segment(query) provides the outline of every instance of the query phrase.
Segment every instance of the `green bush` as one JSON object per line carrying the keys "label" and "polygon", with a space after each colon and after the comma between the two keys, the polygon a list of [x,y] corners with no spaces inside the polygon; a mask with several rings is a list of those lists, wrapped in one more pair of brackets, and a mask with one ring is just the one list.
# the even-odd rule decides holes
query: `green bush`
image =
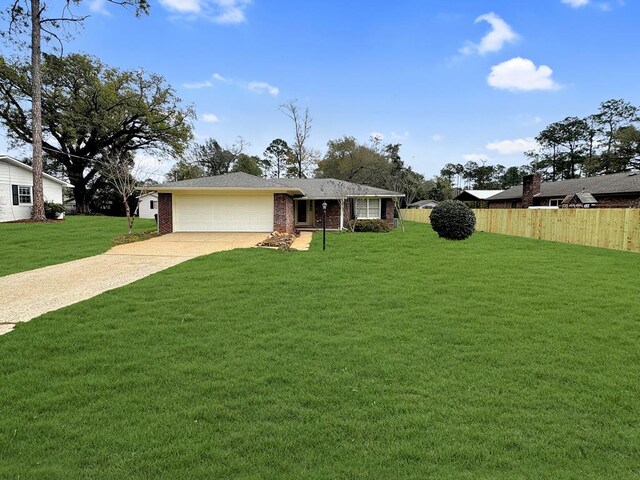
{"label": "green bush", "polygon": [[353,224],[354,220],[349,221],[349,228],[356,232],[389,232],[392,228],[388,222],[384,220],[380,219],[370,219],[366,220],[359,220],[355,221],[355,228],[353,228]]}
{"label": "green bush", "polygon": [[458,240],[463,240],[469,237],[473,234],[475,228],[476,220],[474,213],[469,207],[460,201],[450,200],[441,203],[432,209],[430,217],[432,228],[437,232],[439,236],[447,239]]}
{"label": "green bush", "polygon": [[61,204],[56,203],[52,202],[46,201],[44,202],[45,216],[48,219],[56,219],[60,213],[65,212],[65,207]]}

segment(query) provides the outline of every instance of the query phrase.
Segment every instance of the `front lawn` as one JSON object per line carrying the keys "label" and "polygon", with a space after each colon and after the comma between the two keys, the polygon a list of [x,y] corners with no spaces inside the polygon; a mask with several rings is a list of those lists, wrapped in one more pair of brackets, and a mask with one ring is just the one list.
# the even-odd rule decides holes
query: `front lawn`
{"label": "front lawn", "polygon": [[329,234],[327,251],[321,251],[321,236],[316,235],[309,253],[251,249],[219,253],[189,261],[125,287],[33,320],[0,338],[0,478],[76,479],[277,479],[445,479],[638,478],[640,474],[640,255],[614,251],[480,233],[463,242],[441,241],[426,225],[410,224],[405,234]]}
{"label": "front lawn", "polygon": [[[31,223],[0,223],[0,276],[65,262],[102,253],[112,247],[114,236],[127,233],[127,218],[119,217],[93,216],[67,216],[63,222]],[[155,228],[155,220],[143,219],[136,219],[134,223],[136,232]]]}

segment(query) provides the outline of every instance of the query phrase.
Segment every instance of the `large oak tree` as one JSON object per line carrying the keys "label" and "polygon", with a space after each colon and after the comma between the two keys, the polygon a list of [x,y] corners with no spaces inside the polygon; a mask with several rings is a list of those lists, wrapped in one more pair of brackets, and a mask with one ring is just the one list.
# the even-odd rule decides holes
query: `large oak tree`
{"label": "large oak tree", "polygon": [[[83,0],[64,0],[53,2],[53,6],[40,0],[11,0],[6,8],[0,11],[0,14],[8,19],[8,29],[0,29],[0,35],[11,42],[20,45],[28,45],[30,52],[31,94],[31,102],[29,111],[31,119],[31,133],[33,176],[33,205],[32,218],[37,221],[45,221],[42,173],[43,169],[42,89],[42,40],[44,35],[45,41],[57,40],[61,52],[63,45],[63,27],[69,23],[80,24],[88,17],[74,14],[72,7],[80,4]],[[107,2],[126,7],[133,7],[137,16],[148,13],[149,7],[148,0],[107,0]],[[25,42],[21,37],[28,33],[29,41]]]}
{"label": "large oak tree", "polygon": [[[94,57],[78,54],[62,57],[45,55],[42,71],[42,112],[43,146],[46,162],[54,169],[62,170],[72,184],[77,207],[80,212],[87,212],[93,194],[99,185],[101,161],[114,151],[120,154],[144,152],[160,155],[181,155],[192,137],[191,120],[195,117],[192,107],[183,105],[172,88],[161,76],[147,73],[142,70],[129,71],[107,66]],[[32,126],[29,112],[32,96],[32,81],[30,64],[0,57],[0,120],[6,126],[11,140],[17,144],[32,143]]]}

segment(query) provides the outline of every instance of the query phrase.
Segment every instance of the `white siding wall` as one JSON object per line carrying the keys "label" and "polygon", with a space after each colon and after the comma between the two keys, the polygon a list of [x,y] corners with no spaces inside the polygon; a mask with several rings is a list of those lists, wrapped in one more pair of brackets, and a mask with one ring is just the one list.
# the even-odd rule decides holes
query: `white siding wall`
{"label": "white siding wall", "polygon": [[[26,169],[8,164],[0,160],[0,222],[11,221],[30,218],[31,210],[31,206],[14,206],[12,199],[12,185],[28,186],[32,186],[33,181],[31,171]],[[57,203],[62,203],[63,198],[61,185],[44,177],[43,182],[43,191],[45,200]]]}
{"label": "white siding wall", "polygon": [[[144,194],[139,199],[139,205],[138,212],[140,218],[145,218],[154,219],[156,214],[158,213],[158,208],[157,201],[158,203],[158,198],[157,194]],[[151,210],[150,204],[153,200],[155,208]]]}

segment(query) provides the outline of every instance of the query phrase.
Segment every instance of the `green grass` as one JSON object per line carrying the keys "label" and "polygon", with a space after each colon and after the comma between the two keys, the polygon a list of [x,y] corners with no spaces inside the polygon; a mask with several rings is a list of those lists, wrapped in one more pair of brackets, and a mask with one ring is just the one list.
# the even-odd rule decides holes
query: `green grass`
{"label": "green grass", "polygon": [[[119,217],[91,216],[67,216],[63,222],[31,223],[0,223],[0,276],[33,269],[99,254],[111,248],[114,236],[127,233],[127,218]],[[156,221],[147,219],[136,219],[134,223],[134,231],[141,231],[154,228]]]}
{"label": "green grass", "polygon": [[614,251],[480,233],[463,242],[442,241],[425,225],[409,224],[406,234],[329,234],[325,253],[317,234],[310,252],[281,252],[261,249],[239,250],[198,258],[125,287],[37,319],[0,338],[0,478],[63,479],[276,479],[479,479],[638,479],[640,475],[640,311],[638,278],[640,255]]}

